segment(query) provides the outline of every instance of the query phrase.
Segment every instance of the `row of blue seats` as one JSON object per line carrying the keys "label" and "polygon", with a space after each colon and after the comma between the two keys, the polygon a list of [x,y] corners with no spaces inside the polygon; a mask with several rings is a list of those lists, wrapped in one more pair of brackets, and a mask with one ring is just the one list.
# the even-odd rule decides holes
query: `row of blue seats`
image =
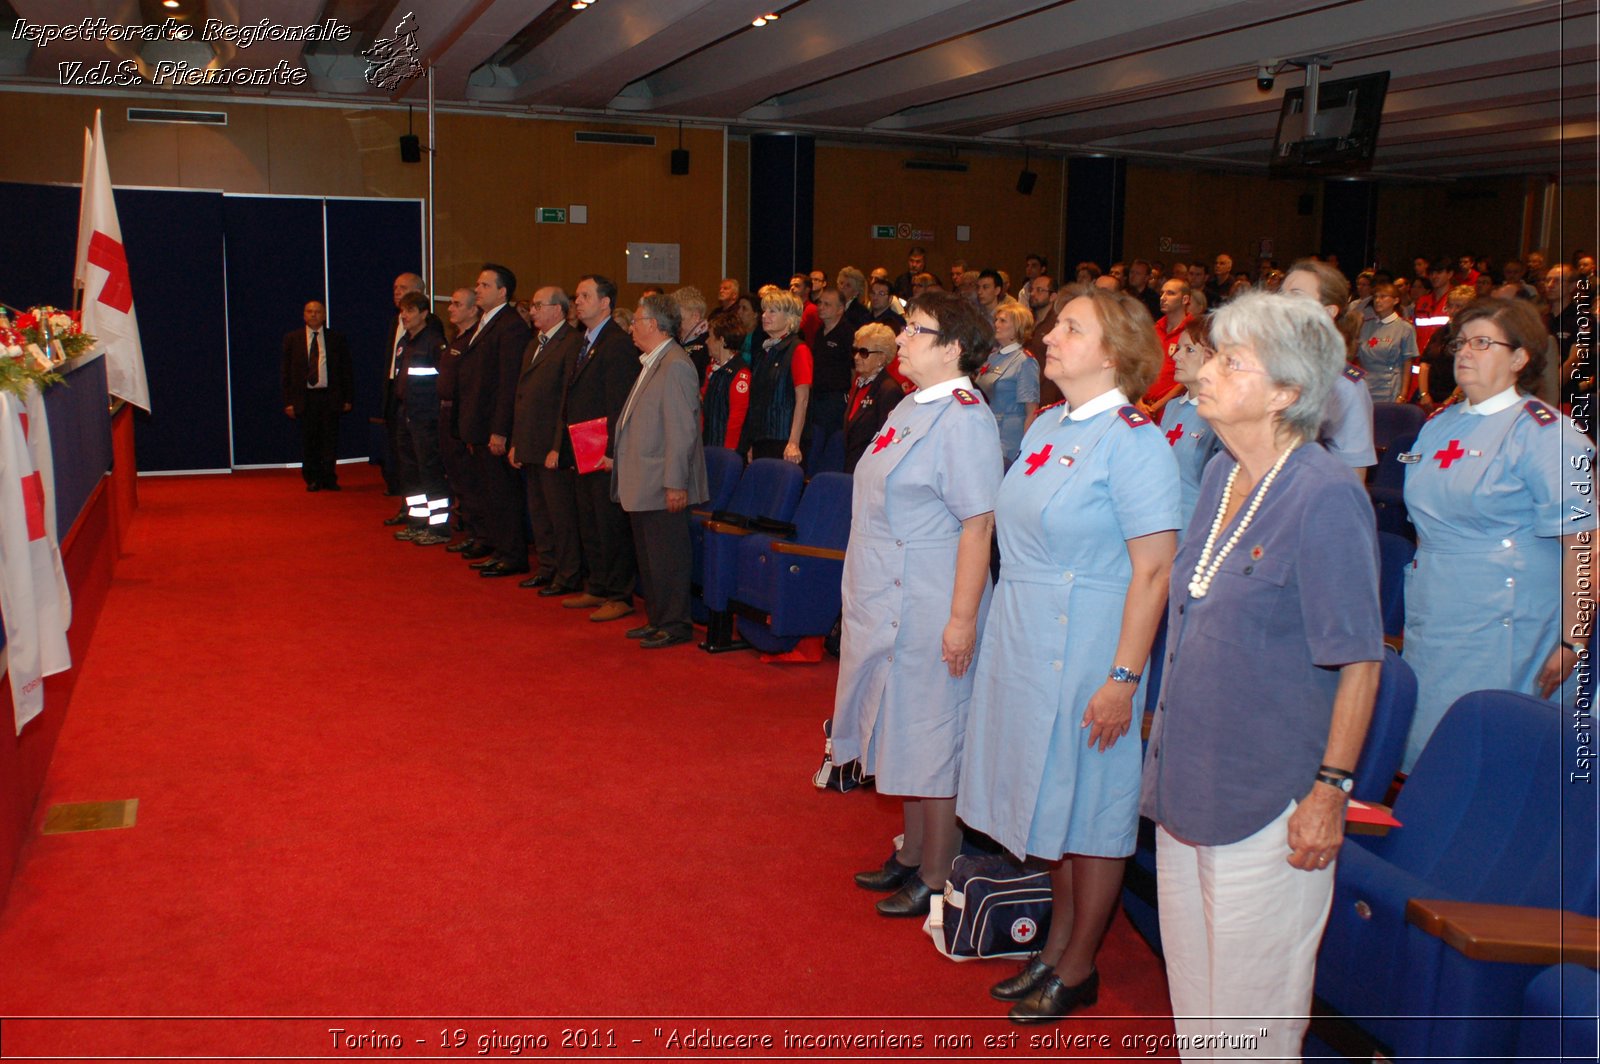
{"label": "row of blue seats", "polygon": [[827,635],[840,615],[843,560],[851,519],[852,476],[841,472],[817,472],[808,483],[799,465],[776,459],[758,459],[745,468],[739,454],[724,448],[706,449],[710,502],[692,515],[694,618],[708,627],[704,649],[714,652],[751,647],[774,655],[792,650],[803,638]]}

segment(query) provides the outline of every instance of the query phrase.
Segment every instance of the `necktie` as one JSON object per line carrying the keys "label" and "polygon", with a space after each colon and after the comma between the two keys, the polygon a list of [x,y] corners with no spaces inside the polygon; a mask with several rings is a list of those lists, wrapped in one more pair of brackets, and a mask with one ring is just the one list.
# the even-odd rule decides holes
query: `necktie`
{"label": "necktie", "polygon": [[319,341],[319,331],[312,331],[311,340],[308,356],[308,368],[307,385],[314,387],[320,382],[320,363],[321,355]]}
{"label": "necktie", "polygon": [[592,348],[592,341],[586,341],[585,345],[578,357],[576,365],[577,370],[581,371],[590,356]]}

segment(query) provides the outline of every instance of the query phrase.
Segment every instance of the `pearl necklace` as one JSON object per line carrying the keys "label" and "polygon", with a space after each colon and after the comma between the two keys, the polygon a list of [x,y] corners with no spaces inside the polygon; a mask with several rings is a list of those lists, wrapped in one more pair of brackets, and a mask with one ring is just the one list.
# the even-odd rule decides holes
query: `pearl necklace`
{"label": "pearl necklace", "polygon": [[1236,464],[1228,476],[1218,509],[1188,585],[1189,595],[1195,599],[1205,598],[1213,578],[1252,522],[1254,516],[1274,480],[1299,443],[1295,443],[1282,453],[1262,480],[1250,501],[1249,505],[1234,531],[1213,559],[1213,550],[1223,525],[1240,465]]}

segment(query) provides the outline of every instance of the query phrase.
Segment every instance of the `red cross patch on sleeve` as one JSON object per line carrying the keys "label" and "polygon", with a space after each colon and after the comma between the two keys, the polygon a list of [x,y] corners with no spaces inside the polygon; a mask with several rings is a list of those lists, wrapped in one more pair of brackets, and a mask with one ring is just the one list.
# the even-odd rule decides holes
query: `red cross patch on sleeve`
{"label": "red cross patch on sleeve", "polygon": [[1119,416],[1129,425],[1136,428],[1150,423],[1150,419],[1135,407],[1131,405],[1125,405],[1119,409]]}
{"label": "red cross patch on sleeve", "polygon": [[1363,381],[1366,375],[1365,371],[1358,366],[1351,364],[1347,364],[1343,372],[1345,377],[1355,382],[1359,382]]}
{"label": "red cross patch on sleeve", "polygon": [[974,394],[965,389],[957,388],[951,393],[957,402],[962,405],[977,405],[981,402]]}
{"label": "red cross patch on sleeve", "polygon": [[1552,424],[1558,420],[1557,415],[1548,406],[1537,400],[1530,399],[1525,405],[1524,410],[1541,426]]}

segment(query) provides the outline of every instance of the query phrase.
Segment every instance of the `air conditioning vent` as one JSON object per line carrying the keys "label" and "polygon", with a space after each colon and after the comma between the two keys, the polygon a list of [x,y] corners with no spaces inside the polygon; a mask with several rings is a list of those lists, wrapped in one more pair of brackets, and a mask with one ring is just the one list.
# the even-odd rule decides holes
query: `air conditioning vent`
{"label": "air conditioning vent", "polygon": [[214,112],[137,108],[129,108],[127,112],[127,121],[134,122],[221,125],[228,125],[228,115],[223,112]]}
{"label": "air conditioning vent", "polygon": [[656,136],[651,135],[586,131],[575,131],[575,139],[576,143],[605,144],[630,146],[653,147],[657,144]]}
{"label": "air conditioning vent", "polygon": [[904,162],[903,167],[908,170],[917,171],[964,173],[968,172],[968,164],[959,162],[911,159]]}

